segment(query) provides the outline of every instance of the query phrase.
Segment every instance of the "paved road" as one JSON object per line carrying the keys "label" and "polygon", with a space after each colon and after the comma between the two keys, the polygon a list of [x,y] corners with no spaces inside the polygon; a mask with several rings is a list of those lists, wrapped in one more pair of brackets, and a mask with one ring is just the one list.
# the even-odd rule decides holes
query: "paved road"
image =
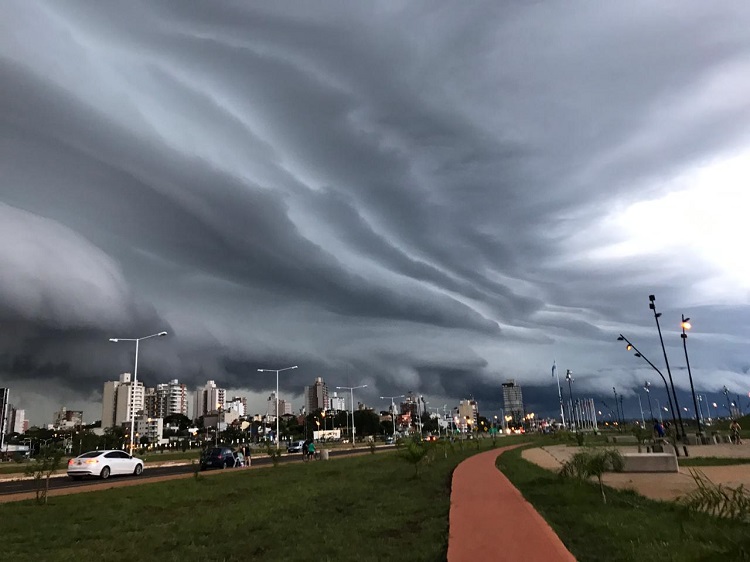
{"label": "paved road", "polygon": [[[169,475],[185,474],[192,473],[194,468],[191,464],[148,468],[148,464],[142,476],[137,478],[145,482],[152,478]],[[20,480],[0,482],[0,496],[5,495],[22,493],[35,491],[35,486],[33,480]],[[64,477],[54,477],[50,479],[50,490],[87,486],[94,482],[102,482],[97,479],[88,479],[77,481]],[[369,449],[359,448],[357,449],[338,449],[330,450],[329,457],[349,456],[353,454],[369,452]],[[270,457],[264,456],[253,456],[252,461],[252,467],[268,465],[272,463]],[[303,459],[300,454],[285,454],[280,459],[280,463],[293,462],[299,462]],[[123,479],[131,479],[136,478],[131,476],[114,476],[109,479],[115,481]],[[379,446],[378,450],[395,448],[393,446]]]}

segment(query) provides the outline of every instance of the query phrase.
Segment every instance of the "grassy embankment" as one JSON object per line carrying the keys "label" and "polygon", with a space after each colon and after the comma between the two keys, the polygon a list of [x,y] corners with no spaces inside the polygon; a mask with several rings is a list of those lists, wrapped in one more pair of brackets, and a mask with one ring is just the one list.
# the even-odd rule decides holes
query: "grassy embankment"
{"label": "grassy embankment", "polygon": [[[446,458],[440,449],[416,480],[413,467],[392,452],[242,471],[219,471],[194,478],[52,498],[46,507],[27,502],[0,505],[0,534],[3,538],[3,558],[10,560],[69,560],[81,557],[114,560],[295,560],[392,560],[431,561],[444,559],[447,549],[450,479],[454,466],[479,450],[471,441],[462,448],[456,447]],[[492,447],[492,440],[481,440],[481,451]],[[498,439],[497,446],[508,445],[518,439]]]}
{"label": "grassy embankment", "polygon": [[631,491],[608,489],[607,494],[608,503],[603,505],[597,484],[562,480],[554,473],[522,459],[520,449],[505,453],[499,458],[497,464],[531,504],[543,515],[577,559],[582,562],[589,561],[677,560],[681,562],[712,560],[730,561],[750,560],[750,534],[745,523],[723,520],[699,513],[692,513],[674,503],[649,500]]}

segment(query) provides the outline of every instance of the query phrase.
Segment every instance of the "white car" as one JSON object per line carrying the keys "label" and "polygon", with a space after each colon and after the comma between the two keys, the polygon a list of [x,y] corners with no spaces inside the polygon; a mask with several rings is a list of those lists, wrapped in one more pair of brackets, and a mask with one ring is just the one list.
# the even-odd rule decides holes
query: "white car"
{"label": "white car", "polygon": [[121,450],[103,450],[87,452],[68,461],[67,475],[73,479],[78,480],[85,476],[94,476],[106,479],[113,475],[133,475],[138,476],[142,474],[144,465],[143,460],[136,458]]}

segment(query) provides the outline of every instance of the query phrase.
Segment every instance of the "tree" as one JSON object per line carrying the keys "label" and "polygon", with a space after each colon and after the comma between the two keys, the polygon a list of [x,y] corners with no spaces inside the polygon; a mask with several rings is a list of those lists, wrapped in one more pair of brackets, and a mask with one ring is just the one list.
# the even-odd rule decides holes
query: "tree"
{"label": "tree", "polygon": [[46,504],[49,490],[49,480],[53,472],[58,469],[63,455],[62,450],[55,448],[43,446],[32,462],[26,467],[25,474],[33,477],[35,485],[36,501],[39,504]]}
{"label": "tree", "polygon": [[429,462],[431,453],[433,449],[431,442],[426,441],[416,438],[407,440],[404,447],[399,449],[398,456],[414,466],[415,470],[415,478],[419,478],[421,465]]}
{"label": "tree", "polygon": [[186,430],[192,425],[192,421],[186,416],[178,413],[174,413],[169,415],[164,418],[164,425],[177,425],[179,428],[179,430]]}
{"label": "tree", "polygon": [[592,476],[596,476],[599,483],[603,503],[607,503],[602,477],[604,473],[608,471],[621,472],[624,467],[624,460],[621,453],[615,449],[605,449],[596,452],[590,451],[581,451],[574,454],[569,461],[564,464],[560,472],[561,477],[568,478],[574,478],[580,480],[586,480]]}

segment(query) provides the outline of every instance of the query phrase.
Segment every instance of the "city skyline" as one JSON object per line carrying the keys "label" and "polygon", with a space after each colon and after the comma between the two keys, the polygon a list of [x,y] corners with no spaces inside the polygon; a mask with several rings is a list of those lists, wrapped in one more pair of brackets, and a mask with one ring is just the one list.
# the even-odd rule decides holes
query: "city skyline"
{"label": "city skyline", "polygon": [[553,413],[560,403],[548,373],[553,362],[576,373],[576,394],[606,395],[615,384],[628,401],[653,372],[616,342],[622,333],[656,363],[662,350],[646,297],[657,297],[665,341],[678,393],[690,388],[680,337],[680,316],[691,317],[690,366],[697,390],[716,396],[724,386],[744,398],[750,390],[750,266],[742,259],[750,196],[745,184],[750,170],[750,5],[667,2],[598,3],[579,10],[555,3],[355,3],[215,5],[209,12],[201,2],[159,3],[24,2],[10,0],[0,20],[2,149],[0,165],[0,386],[13,389],[13,401],[35,424],[62,405],[89,413],[101,399],[102,383],[134,368],[134,345],[107,341],[169,332],[139,349],[138,381],[178,379],[192,388],[212,379],[261,408],[276,380],[261,370],[300,365],[279,379],[279,396],[296,400],[315,375],[341,386],[365,386],[357,396],[368,403],[413,389],[441,404],[471,395],[492,412],[502,407],[501,383],[513,377],[540,406]]}

